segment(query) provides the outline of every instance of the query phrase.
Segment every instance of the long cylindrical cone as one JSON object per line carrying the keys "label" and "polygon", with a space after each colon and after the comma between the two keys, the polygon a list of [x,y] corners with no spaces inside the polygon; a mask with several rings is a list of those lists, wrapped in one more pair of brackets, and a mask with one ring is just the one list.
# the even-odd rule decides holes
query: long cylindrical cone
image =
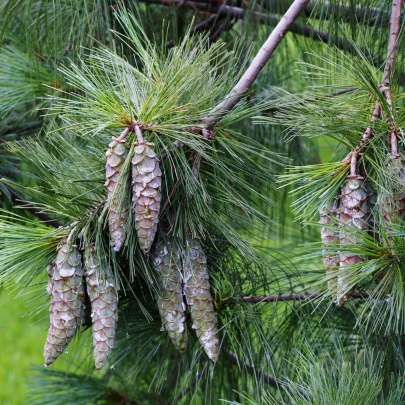
{"label": "long cylindrical cone", "polygon": [[84,276],[86,281],[87,291],[91,304],[92,329],[95,364],[96,369],[102,368],[111,354],[115,341],[115,336],[118,319],[118,296],[114,284],[113,274],[109,267],[102,267],[96,255],[94,245],[85,249],[85,263]]}
{"label": "long cylindrical cone", "polygon": [[197,336],[206,353],[211,360],[216,361],[219,353],[219,344],[217,322],[214,310],[213,299],[210,290],[209,276],[208,274],[206,257],[200,243],[197,239],[192,239],[188,241],[184,261],[184,291],[193,323],[193,327],[196,331]]}
{"label": "long cylindrical cone", "polygon": [[106,153],[107,158],[106,169],[106,176],[107,196],[109,204],[109,227],[111,239],[114,246],[114,250],[118,252],[125,242],[125,221],[129,212],[126,207],[119,204],[119,195],[118,182],[125,159],[128,153],[128,149],[126,143],[126,139],[113,138]]}
{"label": "long cylindrical cone", "polygon": [[157,300],[160,315],[162,320],[162,324],[177,349],[181,352],[185,351],[187,346],[186,307],[183,298],[182,276],[180,264],[180,258],[178,249],[172,241],[168,240],[159,242],[155,251],[155,268],[157,272],[161,287],[161,293]]}
{"label": "long cylindrical cone", "polygon": [[48,291],[51,295],[50,318],[50,326],[44,350],[45,366],[50,366],[67,347],[81,323],[84,313],[84,296],[83,271],[81,261],[81,255],[75,246],[64,242],[60,248],[57,254],[56,260],[48,266]]}
{"label": "long cylindrical cone", "polygon": [[381,206],[384,218],[387,223],[395,222],[402,217],[405,211],[405,160],[400,156],[391,157],[391,155],[386,162],[389,172],[393,178],[392,184],[393,186],[393,193],[384,193],[380,194],[379,203]]}
{"label": "long cylindrical cone", "polygon": [[[367,200],[367,193],[364,180],[361,176],[349,176],[342,187],[341,194],[339,212],[339,219],[342,226],[340,233],[340,243],[348,246],[359,244],[359,234],[358,230],[363,231],[367,231],[367,219],[369,212],[369,208]],[[364,256],[349,254],[341,251],[340,256],[340,266],[341,274],[338,278],[337,289],[337,304],[342,307],[347,300],[350,288],[347,281],[347,270],[348,266],[354,265],[362,262],[366,260]]]}
{"label": "long cylindrical cone", "polygon": [[149,252],[156,234],[159,217],[161,194],[161,172],[159,166],[159,162],[153,148],[155,144],[143,141],[136,143],[134,154],[132,160],[133,209],[135,213],[135,226],[141,248],[145,254]]}
{"label": "long cylindrical cone", "polygon": [[[334,292],[336,289],[337,280],[337,273],[339,266],[339,254],[328,250],[328,245],[333,244],[337,245],[339,242],[339,231],[333,226],[336,226],[337,198],[334,198],[330,203],[322,207],[320,211],[320,223],[325,226],[321,226],[321,238],[323,246],[322,254],[327,277],[328,277],[328,285],[329,291]],[[334,274],[336,277],[333,277]]]}

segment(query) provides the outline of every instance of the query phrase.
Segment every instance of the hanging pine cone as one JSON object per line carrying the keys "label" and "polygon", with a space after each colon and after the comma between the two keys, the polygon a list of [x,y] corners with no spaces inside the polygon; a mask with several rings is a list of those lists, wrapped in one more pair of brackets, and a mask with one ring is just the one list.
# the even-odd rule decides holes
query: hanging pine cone
{"label": "hanging pine cone", "polygon": [[50,326],[44,350],[45,366],[50,366],[67,347],[81,323],[84,313],[84,298],[83,271],[81,261],[81,256],[76,246],[63,242],[57,254],[56,260],[48,266],[48,292],[51,296],[50,317]]}
{"label": "hanging pine cone", "polygon": [[162,324],[177,349],[181,352],[186,351],[187,341],[186,317],[185,314],[186,308],[183,299],[182,276],[180,266],[180,259],[178,249],[176,249],[172,241],[168,240],[166,242],[161,241],[156,248],[155,253],[155,268],[158,272],[161,289],[161,293],[157,301],[160,315],[162,320]]}
{"label": "hanging pine cone", "polygon": [[126,207],[119,204],[119,188],[117,184],[122,168],[124,162],[128,152],[126,144],[126,139],[113,138],[113,141],[109,144],[109,148],[106,154],[107,158],[106,171],[106,177],[107,195],[109,203],[109,224],[110,234],[114,247],[114,251],[118,252],[121,248],[125,241],[125,222],[128,212]]}
{"label": "hanging pine cone", "polygon": [[153,148],[155,144],[148,142],[142,141],[136,143],[134,155],[132,161],[133,209],[135,213],[135,226],[141,248],[145,254],[149,252],[155,236],[159,219],[159,215],[161,196],[161,172],[159,166],[159,162]]}
{"label": "hanging pine cone", "polygon": [[395,222],[402,217],[405,211],[405,160],[400,156],[391,157],[390,155],[386,163],[389,172],[393,179],[393,194],[382,193],[380,196],[380,203],[385,221],[388,223]]}
{"label": "hanging pine cone", "polygon": [[94,246],[85,249],[85,266],[84,275],[86,282],[87,292],[91,302],[91,312],[95,365],[96,369],[101,369],[105,364],[110,355],[115,343],[115,335],[118,318],[117,306],[118,302],[118,298],[114,283],[112,271],[109,267],[101,267],[100,262],[96,256]]}
{"label": "hanging pine cone", "polygon": [[219,344],[217,322],[214,310],[213,299],[210,290],[209,276],[208,274],[206,257],[200,243],[197,239],[188,240],[184,263],[184,289],[186,300],[190,310],[191,318],[193,322],[193,327],[196,331],[197,336],[206,353],[211,360],[216,361],[219,353]]}
{"label": "hanging pine cone", "polygon": [[328,278],[328,287],[329,291],[334,292],[336,288],[337,281],[337,277],[330,278],[337,273],[339,266],[339,254],[334,252],[329,252],[328,245],[333,244],[339,244],[339,232],[330,226],[336,226],[337,198],[334,198],[330,203],[322,207],[320,211],[320,223],[327,226],[322,226],[321,231],[321,239],[323,244],[323,248],[322,252],[324,264],[326,270],[326,274]]}
{"label": "hanging pine cone", "polygon": [[[369,209],[367,201],[367,193],[364,180],[361,176],[349,176],[342,187],[339,211],[339,219],[344,228],[340,229],[340,243],[347,245],[355,245],[359,244],[358,235],[360,233],[356,230],[367,231],[367,218],[369,213]],[[342,307],[348,298],[348,291],[349,287],[347,281],[347,275],[342,274],[338,277],[337,294],[337,304]],[[342,252],[340,254],[340,265],[343,271],[347,272],[346,267],[360,263],[366,260],[365,256],[353,255]]]}

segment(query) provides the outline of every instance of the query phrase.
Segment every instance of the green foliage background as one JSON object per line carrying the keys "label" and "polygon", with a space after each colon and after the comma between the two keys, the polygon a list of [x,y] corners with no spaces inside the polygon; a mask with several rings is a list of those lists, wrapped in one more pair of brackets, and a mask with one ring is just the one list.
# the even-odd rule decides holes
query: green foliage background
{"label": "green foliage background", "polygon": [[[350,300],[343,309],[335,306],[333,292],[328,292],[319,237],[318,210],[332,199],[347,177],[348,165],[341,160],[357,143],[369,121],[375,99],[380,101],[384,114],[374,127],[374,138],[358,161],[376,193],[394,195],[399,182],[385,166],[390,109],[379,86],[385,61],[391,2],[384,0],[362,1],[315,1],[301,14],[245,98],[217,124],[213,143],[198,136],[201,121],[228,93],[286,9],[286,1],[268,0],[222,2],[243,10],[244,18],[218,11],[219,1],[209,11],[162,2],[59,1],[5,0],[0,3],[0,138],[0,143],[2,210],[0,221],[0,387],[0,402],[7,404],[190,404],[208,404],[226,400],[233,404],[330,404],[390,405],[403,403],[405,293],[403,279],[405,258],[403,221],[388,229],[376,210],[373,232],[356,234],[359,243],[346,249],[352,254],[369,256],[365,264],[348,268],[348,284],[375,294],[368,300]],[[166,192],[161,223],[170,224],[176,236],[185,241],[187,231],[204,239],[223,346],[222,356],[215,366],[207,361],[195,338],[190,338],[190,350],[180,357],[161,329],[155,301],[156,285],[151,261],[141,253],[132,232],[121,256],[110,251],[108,233],[103,229],[109,205],[93,206],[104,199],[104,155],[108,142],[135,119],[154,126],[145,132],[160,153],[169,155],[163,162]],[[110,258],[120,290],[120,322],[111,367],[95,373],[92,366],[90,329],[80,334],[50,370],[28,365],[42,365],[42,350],[48,323],[48,302],[45,295],[45,269],[68,230],[41,225],[38,210],[66,225],[78,219],[74,234],[86,242],[96,240],[101,255]],[[402,136],[405,118],[403,29],[400,34],[397,64],[391,88],[397,129]],[[307,292],[326,292],[324,299],[301,302],[250,303],[238,301],[238,297]],[[197,152],[204,160],[196,180],[190,160]],[[122,207],[131,203],[123,190],[118,198]],[[129,179],[129,158],[120,180]],[[31,201],[36,214],[19,200]],[[277,376],[279,388],[268,381]],[[203,31],[193,38],[194,26]]]}

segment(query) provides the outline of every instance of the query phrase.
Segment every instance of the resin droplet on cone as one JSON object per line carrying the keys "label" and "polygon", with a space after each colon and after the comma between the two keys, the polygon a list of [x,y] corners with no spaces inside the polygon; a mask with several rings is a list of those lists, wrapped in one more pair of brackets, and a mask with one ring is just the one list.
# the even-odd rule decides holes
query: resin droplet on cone
{"label": "resin droplet on cone", "polygon": [[84,298],[83,271],[80,253],[74,245],[68,245],[65,241],[60,248],[57,254],[56,260],[48,266],[48,292],[51,296],[50,315],[50,326],[44,350],[45,366],[50,366],[67,347],[81,323],[84,313]]}
{"label": "resin droplet on cone", "polygon": [[197,336],[206,353],[211,360],[216,361],[219,353],[219,344],[217,322],[214,310],[213,299],[210,290],[209,276],[208,274],[206,257],[200,243],[196,238],[188,241],[185,254],[184,263],[184,292],[186,297],[187,305],[189,306],[193,327],[196,331]]}
{"label": "resin droplet on cone", "polygon": [[111,239],[114,246],[114,250],[118,252],[125,242],[125,222],[128,212],[126,206],[119,206],[119,189],[120,185],[118,182],[123,165],[128,152],[126,144],[126,139],[114,139],[109,145],[109,149],[106,153],[107,158],[106,171],[106,176],[107,196],[109,204],[109,226]]}
{"label": "resin droplet on cone", "polygon": [[92,329],[95,364],[96,369],[102,368],[110,356],[115,343],[115,336],[118,318],[118,298],[114,284],[113,274],[109,267],[101,267],[100,262],[96,255],[94,247],[88,247],[85,252],[85,265],[84,276],[86,281],[87,291],[91,304]]}
{"label": "resin droplet on cone", "polygon": [[355,265],[361,263],[367,259],[363,256],[351,254],[343,250],[347,249],[350,250],[350,246],[359,244],[359,231],[363,231],[367,230],[367,218],[369,213],[369,209],[367,201],[367,192],[363,178],[359,176],[349,176],[342,187],[341,194],[339,212],[339,220],[341,224],[340,237],[340,243],[344,245],[340,254],[340,274],[338,278],[337,291],[337,303],[340,307],[347,301],[350,288],[347,281],[348,266]]}
{"label": "resin droplet on cone", "polygon": [[135,214],[135,226],[137,233],[140,246],[144,253],[149,252],[156,234],[159,217],[161,194],[161,172],[159,166],[159,162],[153,148],[155,144],[148,142],[137,142],[132,160],[133,209]]}
{"label": "resin droplet on cone", "polygon": [[157,246],[155,252],[155,268],[158,273],[158,277],[161,289],[161,293],[157,300],[160,315],[162,320],[162,324],[176,347],[181,352],[186,351],[187,341],[186,317],[185,314],[186,307],[183,300],[182,276],[181,272],[179,252],[173,242],[168,240],[167,242],[161,241]]}

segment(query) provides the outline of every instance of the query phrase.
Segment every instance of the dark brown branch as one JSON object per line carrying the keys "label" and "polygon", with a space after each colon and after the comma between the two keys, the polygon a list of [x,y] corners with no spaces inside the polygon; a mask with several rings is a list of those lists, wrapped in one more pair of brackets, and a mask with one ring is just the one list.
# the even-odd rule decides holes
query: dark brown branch
{"label": "dark brown branch", "polygon": [[217,41],[222,33],[226,31],[228,31],[232,28],[233,24],[230,20],[226,19],[222,21],[222,22],[216,30],[210,35],[209,39],[209,43],[211,44]]}
{"label": "dark brown branch", "polygon": [[232,352],[228,350],[224,350],[223,353],[226,357],[228,359],[233,363],[239,366],[239,367],[243,366],[249,374],[260,377],[268,384],[273,386],[278,387],[278,383],[277,379],[273,376],[264,372],[264,371],[258,368],[256,368],[251,365],[246,361],[240,359],[237,355]]}
{"label": "dark brown branch", "polygon": [[[31,213],[43,221],[48,225],[58,228],[64,226],[64,224],[60,221],[53,218],[47,214],[42,212],[38,211],[38,209],[30,205],[25,205],[20,207]],[[27,204],[31,204],[30,203],[26,201],[13,189],[9,186],[8,185],[8,189],[12,198],[15,201],[19,201]]]}
{"label": "dark brown branch", "polygon": [[[325,293],[297,293],[293,294],[283,294],[268,296],[248,296],[234,297],[228,300],[223,303],[235,303],[239,302],[256,303],[268,302],[291,301],[300,301],[312,299],[316,299],[325,296]],[[372,295],[366,291],[362,291],[360,292],[356,292],[348,295],[354,299],[363,299],[368,298]]]}
{"label": "dark brown branch", "polygon": [[[394,157],[398,157],[397,148],[397,139],[394,119],[392,115],[392,108],[390,90],[390,80],[393,73],[398,47],[398,39],[400,28],[401,6],[401,0],[393,0],[392,7],[390,32],[388,45],[387,58],[386,64],[384,70],[382,86],[380,88],[386,98],[390,111],[391,141],[391,155]],[[360,141],[360,143],[344,160],[350,159],[354,156],[356,158],[363,152],[366,147],[368,142],[373,136],[373,130],[370,124],[365,130]],[[381,111],[380,101],[376,100],[371,119],[371,125],[379,118]]]}
{"label": "dark brown branch", "polygon": [[[214,14],[207,19],[195,25],[192,30],[192,33],[197,33],[207,29],[210,29],[214,23],[218,20],[218,14]],[[173,40],[168,40],[165,45],[167,48],[171,48],[175,45],[175,41]]]}
{"label": "dark brown branch", "polygon": [[328,2],[323,2],[321,7],[315,3],[310,4],[306,7],[306,11],[311,14],[311,17],[316,18],[320,17],[321,15],[320,11],[322,10],[322,16],[326,16],[337,13],[341,15],[344,19],[349,20],[355,15],[357,20],[362,24],[373,26],[378,22],[382,24],[389,24],[389,14],[384,10],[377,8],[371,8],[367,6],[356,5],[354,7],[348,4],[335,4],[337,3],[332,4]]}
{"label": "dark brown branch", "polygon": [[[248,15],[256,19],[257,22],[275,26],[283,19],[277,16],[272,15],[256,11],[251,11],[240,7],[227,5],[215,6],[206,2],[201,2],[178,0],[169,1],[167,0],[143,0],[141,1],[168,6],[186,7],[191,9],[213,13],[217,16],[220,15],[225,15],[240,19],[244,18]],[[308,25],[293,22],[289,28],[289,32],[327,43],[329,42],[330,38],[329,34],[326,32],[318,30]],[[330,44],[340,49],[348,51],[357,54],[348,40],[341,38],[332,38]],[[363,53],[367,56],[372,57],[372,56],[367,49],[362,49]]]}

